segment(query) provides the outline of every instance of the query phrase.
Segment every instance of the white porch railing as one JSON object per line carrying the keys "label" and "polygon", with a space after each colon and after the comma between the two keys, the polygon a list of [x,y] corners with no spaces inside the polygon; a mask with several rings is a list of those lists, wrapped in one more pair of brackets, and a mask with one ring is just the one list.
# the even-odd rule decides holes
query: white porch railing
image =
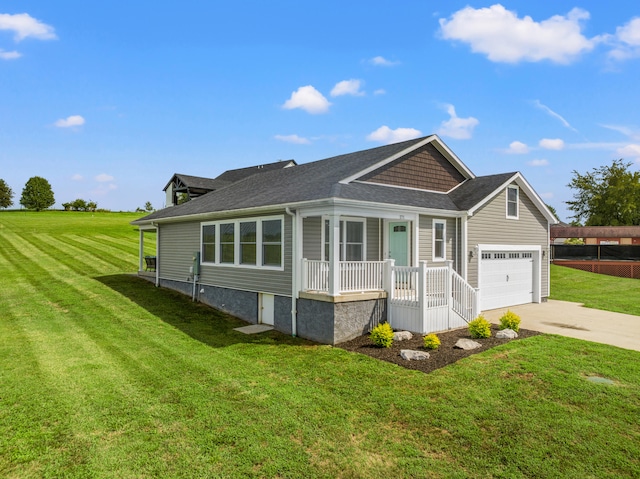
{"label": "white porch railing", "polygon": [[[337,288],[338,293],[377,291],[383,290],[384,272],[385,261],[341,261],[339,264],[339,277],[340,283]],[[302,291],[311,291],[325,293],[329,293],[329,278],[330,270],[328,261],[308,260],[303,258],[302,278],[303,282]]]}
{"label": "white porch railing", "polygon": [[[387,290],[388,304],[387,314],[389,322],[393,328],[422,333],[446,330],[465,326],[479,314],[478,303],[478,290],[470,286],[452,267],[452,261],[448,261],[446,266],[428,267],[424,261],[417,267],[393,266],[393,260],[359,262],[347,261],[339,262],[339,271],[336,288],[337,293],[377,291]],[[330,294],[330,262],[302,259],[302,291]]]}
{"label": "white porch railing", "polygon": [[389,294],[388,320],[394,329],[402,329],[422,333],[446,330],[464,326],[478,315],[478,297],[477,290],[468,285],[452,268],[452,262],[448,262],[447,266],[428,268],[425,262],[421,262],[419,267],[391,267],[391,286]]}

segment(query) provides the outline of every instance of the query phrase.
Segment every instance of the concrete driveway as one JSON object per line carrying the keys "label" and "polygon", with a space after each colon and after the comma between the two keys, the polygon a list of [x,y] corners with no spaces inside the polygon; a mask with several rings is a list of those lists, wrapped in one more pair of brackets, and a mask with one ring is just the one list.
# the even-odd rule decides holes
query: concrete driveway
{"label": "concrete driveway", "polygon": [[493,323],[499,323],[499,318],[509,309],[521,317],[521,328],[528,329],[617,346],[623,348],[640,351],[640,316],[630,315],[587,308],[578,303],[550,300],[548,302],[537,304],[527,304],[482,312],[486,319]]}

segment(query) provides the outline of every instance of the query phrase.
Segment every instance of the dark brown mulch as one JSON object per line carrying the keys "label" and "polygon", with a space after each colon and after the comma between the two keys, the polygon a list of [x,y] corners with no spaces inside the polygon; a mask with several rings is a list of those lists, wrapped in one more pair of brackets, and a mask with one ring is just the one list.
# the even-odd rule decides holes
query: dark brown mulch
{"label": "dark brown mulch", "polygon": [[[518,332],[518,338],[512,340],[504,339],[496,339],[495,335],[499,329],[496,325],[492,325],[492,337],[474,340],[483,346],[473,350],[465,350],[454,348],[455,343],[461,338],[471,339],[467,328],[440,333],[436,333],[442,344],[435,350],[426,350],[423,346],[423,336],[415,333],[410,341],[395,341],[390,348],[380,348],[373,345],[370,340],[368,335],[362,336],[347,342],[336,345],[346,350],[361,353],[375,358],[393,363],[405,368],[417,370],[427,373],[456,362],[461,359],[505,343],[541,334],[537,331],[522,329]],[[426,360],[416,361],[403,360],[399,353],[401,349],[408,349],[429,352],[430,358]]]}

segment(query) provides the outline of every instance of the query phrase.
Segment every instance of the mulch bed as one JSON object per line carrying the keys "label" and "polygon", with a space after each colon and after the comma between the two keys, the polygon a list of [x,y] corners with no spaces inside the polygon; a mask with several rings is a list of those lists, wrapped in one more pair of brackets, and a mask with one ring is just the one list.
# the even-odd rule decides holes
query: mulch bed
{"label": "mulch bed", "polygon": [[[455,343],[461,338],[471,339],[467,328],[438,333],[436,333],[442,344],[435,350],[426,350],[423,346],[423,336],[419,334],[414,334],[412,340],[395,341],[390,348],[380,348],[373,345],[370,340],[368,334],[335,346],[346,350],[356,352],[399,365],[399,366],[428,373],[469,356],[508,342],[542,334],[538,331],[519,329],[518,338],[512,340],[506,339],[496,339],[495,335],[499,329],[496,325],[492,325],[492,337],[473,340],[481,344],[481,347],[473,350],[465,350],[454,348]],[[414,361],[404,360],[400,355],[401,349],[408,349],[428,352],[430,356],[428,360]]]}

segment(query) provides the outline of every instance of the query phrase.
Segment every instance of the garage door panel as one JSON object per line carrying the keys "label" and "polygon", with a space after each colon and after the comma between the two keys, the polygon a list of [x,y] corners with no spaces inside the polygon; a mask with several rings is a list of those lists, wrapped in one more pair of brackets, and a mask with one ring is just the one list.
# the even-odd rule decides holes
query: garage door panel
{"label": "garage door panel", "polygon": [[533,302],[533,280],[534,262],[530,253],[496,252],[482,254],[481,279],[481,309],[485,310]]}

